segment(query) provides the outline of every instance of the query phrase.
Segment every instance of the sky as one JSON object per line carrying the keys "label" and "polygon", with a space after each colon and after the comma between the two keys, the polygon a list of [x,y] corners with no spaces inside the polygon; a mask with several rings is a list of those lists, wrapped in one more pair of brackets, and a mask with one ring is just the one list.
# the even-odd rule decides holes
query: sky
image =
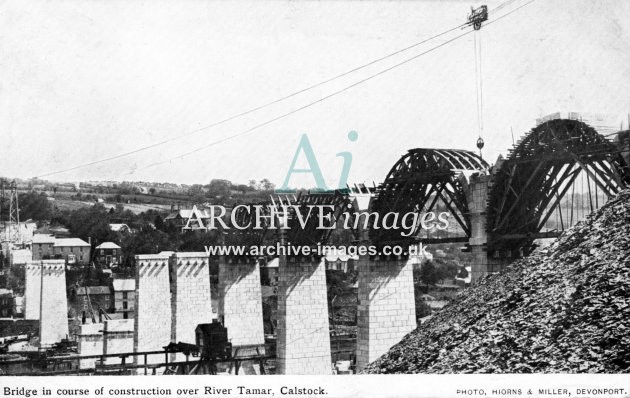
{"label": "sky", "polygon": [[[275,100],[379,58],[463,23],[472,6],[483,4],[466,1],[123,1],[43,2],[0,1],[0,175],[25,178],[40,176],[57,181],[116,180],[207,184],[214,177],[243,183],[266,178],[278,186],[284,181],[302,136],[306,133],[327,184],[334,187],[339,181],[343,160],[337,153],[352,153],[348,182],[380,183],[397,160],[411,147],[475,149],[478,133],[476,96],[474,34],[468,34],[362,83],[356,83],[464,33],[458,30],[311,90],[217,126],[205,128],[224,119]],[[516,139],[535,126],[535,118],[558,111],[584,111],[616,115],[627,124],[630,101],[630,2],[619,0],[538,0],[484,27],[476,34],[481,44],[481,70],[483,90],[484,158],[492,162],[512,145],[512,130]],[[62,173],[49,174],[165,141],[170,142],[106,162]],[[493,14],[500,1],[487,2],[491,20],[523,4],[528,0],[514,0]],[[289,184],[296,187],[313,186],[313,176],[293,174]],[[308,166],[302,153],[295,167]],[[348,132],[357,131],[357,141],[349,141]],[[338,95],[329,95],[354,84]]]}

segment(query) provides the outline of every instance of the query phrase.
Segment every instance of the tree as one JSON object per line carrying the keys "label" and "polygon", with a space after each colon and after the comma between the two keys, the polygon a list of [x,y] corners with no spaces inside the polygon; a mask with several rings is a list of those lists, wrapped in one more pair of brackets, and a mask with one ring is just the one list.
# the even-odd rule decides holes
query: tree
{"label": "tree", "polygon": [[20,210],[20,219],[23,220],[31,219],[36,220],[49,220],[52,215],[52,211],[50,203],[45,195],[32,192],[19,194],[18,199]]}
{"label": "tree", "polygon": [[201,184],[195,184],[188,188],[187,194],[188,194],[194,202],[202,202],[204,201],[206,196],[206,192],[204,188]]}
{"label": "tree", "polygon": [[92,240],[92,254],[94,254],[94,248],[99,244],[108,241],[117,241],[117,235],[109,228],[109,214],[106,208],[100,204],[96,204],[90,207],[78,209],[70,213],[67,221],[67,225],[72,235],[87,241]]}
{"label": "tree", "polygon": [[447,260],[436,260],[437,270],[437,275],[439,280],[454,279],[458,272],[458,268],[459,268],[457,264],[451,261]]}
{"label": "tree", "polygon": [[274,184],[267,179],[265,178],[260,181],[260,185],[259,185],[261,189],[267,191],[271,191],[275,189],[275,184]]}
{"label": "tree", "polygon": [[218,234],[216,231],[200,230],[189,230],[181,234],[181,242],[179,246],[179,251],[194,251],[198,252],[205,251],[205,247],[212,245],[217,243]]}
{"label": "tree", "polygon": [[159,230],[164,230],[164,223],[163,219],[160,214],[156,214],[154,218],[153,223],[156,229]]}
{"label": "tree", "polygon": [[432,261],[426,261],[422,263],[419,271],[419,278],[420,282],[426,285],[435,285],[439,280],[439,275],[437,269],[435,265]]}
{"label": "tree", "polygon": [[8,289],[11,289],[15,291],[23,292],[25,287],[24,285],[25,281],[25,268],[16,265],[9,268],[8,272],[8,276],[6,285]]}
{"label": "tree", "polygon": [[432,310],[423,296],[423,292],[420,286],[416,285],[414,289],[415,306],[416,312],[416,318],[418,319],[423,318],[431,314]]}
{"label": "tree", "polygon": [[216,197],[225,198],[229,196],[230,191],[232,187],[232,183],[230,181],[223,179],[213,179],[207,186],[208,190],[208,194],[212,197]]}
{"label": "tree", "polygon": [[172,239],[167,233],[155,229],[148,225],[144,225],[137,233],[123,237],[121,244],[123,255],[123,264],[130,267],[134,262],[135,255],[140,254],[155,254],[164,251],[173,251],[177,249],[179,241]]}

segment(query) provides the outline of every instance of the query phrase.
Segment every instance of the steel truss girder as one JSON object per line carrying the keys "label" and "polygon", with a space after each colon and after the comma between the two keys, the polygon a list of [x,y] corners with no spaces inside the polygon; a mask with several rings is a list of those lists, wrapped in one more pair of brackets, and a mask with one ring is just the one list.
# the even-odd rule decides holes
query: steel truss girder
{"label": "steel truss girder", "polygon": [[[463,171],[485,171],[489,166],[482,158],[470,151],[447,149],[432,149],[418,148],[410,150],[396,162],[379,188],[372,204],[371,211],[378,213],[381,220],[385,214],[391,212],[398,213],[401,217],[405,214],[411,212],[420,213],[424,211],[428,212],[433,211],[439,200],[447,208],[463,231],[465,236],[444,238],[450,240],[460,240],[470,237],[470,218],[468,205],[464,189],[458,176]],[[403,237],[401,229],[380,229],[370,228],[369,235],[373,244],[412,244],[419,240],[416,236]]]}
{"label": "steel truss girder", "polygon": [[[488,198],[487,218],[488,250],[529,250],[533,241],[533,237],[538,235],[549,217],[558,206],[579,173],[583,172],[591,178],[604,193],[609,196],[630,185],[630,176],[625,171],[628,167],[616,146],[590,126],[580,121],[563,119],[555,119],[542,124],[531,130],[510,152],[508,157],[494,173]],[[511,239],[502,239],[509,235]]]}

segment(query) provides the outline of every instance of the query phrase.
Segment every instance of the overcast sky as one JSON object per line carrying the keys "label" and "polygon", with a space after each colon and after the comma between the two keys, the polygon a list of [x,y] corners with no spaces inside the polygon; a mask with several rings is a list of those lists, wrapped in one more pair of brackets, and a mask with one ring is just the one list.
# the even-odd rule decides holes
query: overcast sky
{"label": "overcast sky", "polygon": [[[477,129],[473,35],[467,35],[428,54],[304,110],[233,139],[208,146],[312,102],[462,33],[460,30],[278,104],[221,125],[190,134],[200,128],[307,87],[462,23],[475,2],[402,1],[294,2],[123,1],[5,2],[0,2],[0,172],[3,176],[28,178],[112,156],[187,134],[184,138],[108,162],[46,177],[52,180],[134,180],[206,184],[214,177],[240,182],[267,177],[278,186],[283,181],[302,135],[307,133],[328,185],[336,186],[343,163],[337,152],[353,152],[350,182],[381,181],[398,158],[412,147],[476,149]],[[533,127],[537,117],[557,111],[585,111],[625,115],[630,111],[630,1],[554,1],[538,0],[481,30],[486,158],[493,160],[511,146],[511,127],[517,137]],[[312,177],[292,178],[294,186],[312,185]],[[517,0],[490,17],[496,17],[527,1]],[[351,142],[346,138],[350,130],[358,131],[358,141]],[[208,145],[185,158],[170,159]],[[487,2],[491,9],[501,3]]]}

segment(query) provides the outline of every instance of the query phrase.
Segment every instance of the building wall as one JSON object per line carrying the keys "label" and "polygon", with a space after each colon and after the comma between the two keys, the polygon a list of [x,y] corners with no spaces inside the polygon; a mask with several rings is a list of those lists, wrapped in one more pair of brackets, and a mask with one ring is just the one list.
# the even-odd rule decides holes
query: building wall
{"label": "building wall", "polygon": [[[134,350],[138,352],[162,350],[171,340],[171,296],[169,282],[169,272],[168,257],[156,255],[136,255],[135,259],[136,263],[136,285],[137,291],[136,310],[134,316]],[[149,363],[163,362],[164,356],[155,355],[148,358]]]}
{"label": "building wall", "polygon": [[54,247],[54,256],[60,256],[68,263],[70,255],[74,255],[77,263],[88,263],[90,260],[90,247],[86,246],[65,246],[61,247]]}
{"label": "building wall", "polygon": [[[170,258],[171,290],[173,295],[172,300],[172,322],[171,341],[195,344],[195,329],[198,324],[212,322],[212,311],[208,255],[204,252],[181,252],[172,254]],[[183,360],[183,355],[177,355],[178,359]]]}
{"label": "building wall", "polygon": [[331,374],[331,354],[326,282],[325,273],[325,260],[313,258],[294,258],[288,259],[284,256],[280,256],[279,268],[277,347],[277,374],[309,374],[318,375]]}
{"label": "building wall", "polygon": [[262,307],[262,297],[260,277],[260,269],[258,261],[251,259],[247,261],[228,261],[224,258],[219,258],[219,315],[223,317],[224,326],[228,329],[228,336],[233,346],[260,344],[264,344],[264,333]]}
{"label": "building wall", "polygon": [[[118,266],[121,262],[121,249],[96,249],[96,259],[99,263],[104,264],[110,266]],[[107,261],[109,255],[110,257],[109,262]]]}
{"label": "building wall", "polygon": [[[135,291],[116,291],[114,294],[114,308],[115,312],[119,313],[128,314],[128,319],[133,319],[133,315],[135,308],[135,295],[136,297]],[[124,307],[126,302],[126,308]]]}
{"label": "building wall", "polygon": [[68,336],[68,323],[67,314],[68,308],[66,294],[65,262],[61,260],[42,260],[41,299],[40,338],[40,346],[45,347],[60,341]]}
{"label": "building wall", "polygon": [[32,243],[32,254],[33,260],[37,260],[48,259],[52,258],[54,255],[53,243]]}
{"label": "building wall", "polygon": [[77,301],[75,309],[79,315],[84,311],[89,311],[90,303],[93,309],[96,313],[100,307],[101,308],[106,311],[109,311],[113,306],[113,302],[111,294],[90,294],[88,299],[87,295],[82,294],[77,296]]}
{"label": "building wall", "polygon": [[26,265],[25,270],[25,319],[40,320],[41,293],[41,262],[32,261]]}

